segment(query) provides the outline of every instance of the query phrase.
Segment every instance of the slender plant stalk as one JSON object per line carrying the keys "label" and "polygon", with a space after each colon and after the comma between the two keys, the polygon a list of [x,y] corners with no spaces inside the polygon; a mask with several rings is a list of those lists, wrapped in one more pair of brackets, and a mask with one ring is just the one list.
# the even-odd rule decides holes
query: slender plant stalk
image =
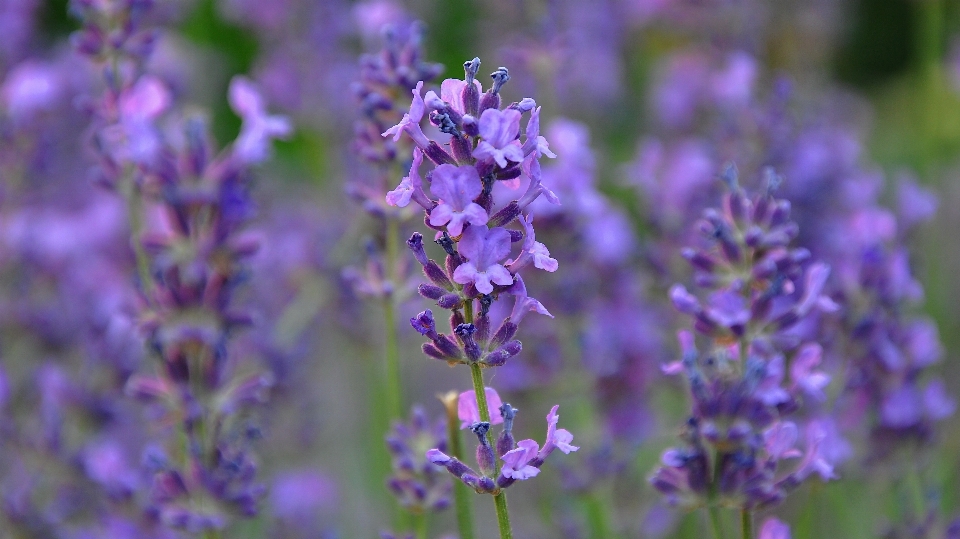
{"label": "slender plant stalk", "polygon": [[715,539],[724,539],[724,535],[720,517],[719,508],[715,505],[711,504],[708,509],[709,518],[711,522],[711,525]]}
{"label": "slender plant stalk", "polygon": [[428,539],[429,522],[426,514],[420,513],[412,515],[412,516],[415,539]]}
{"label": "slender plant stalk", "polygon": [[[472,498],[467,486],[457,480],[454,485],[454,501],[459,535],[459,539],[474,539],[473,531]],[[448,447],[452,456],[462,461],[463,455],[458,419],[455,406],[448,407],[447,420]]]}
{"label": "slender plant stalk", "polygon": [[753,539],[754,535],[753,526],[753,516],[751,511],[745,508],[741,509],[741,519],[742,539]]}
{"label": "slender plant stalk", "polygon": [[583,497],[584,508],[588,531],[588,537],[591,539],[609,539],[612,535],[610,531],[609,516],[606,510],[606,506],[599,498],[596,492],[592,492]]}
{"label": "slender plant stalk", "polygon": [[384,300],[385,345],[384,356],[386,364],[386,374],[385,393],[388,417],[391,422],[401,419],[402,409],[402,386],[400,372],[398,339],[396,323],[396,311],[395,290],[397,286],[397,279],[395,274],[398,254],[397,241],[399,227],[397,219],[392,216],[386,216],[386,222],[387,226],[385,242],[386,246],[384,265],[386,278],[392,288]]}
{"label": "slender plant stalk", "polygon": [[143,227],[142,220],[142,200],[140,191],[131,174],[127,173],[121,181],[120,189],[124,196],[128,217],[132,247],[134,251],[137,269],[137,273],[143,292],[149,303],[153,301],[152,293],[153,283],[150,273],[150,263],[145,250],[141,242],[142,231]]}
{"label": "slender plant stalk", "polygon": [[500,536],[501,539],[513,539],[506,498],[505,491],[502,490],[494,496],[495,505]]}
{"label": "slender plant stalk", "polygon": [[[473,362],[470,366],[475,394],[477,398],[478,408],[481,420],[486,422],[490,422],[490,415],[486,397],[482,371],[479,364]],[[501,539],[512,539],[512,533],[507,506],[506,496],[505,491],[501,490],[494,497],[495,506],[499,531]],[[468,322],[472,321],[472,306],[469,301],[465,310],[469,315]],[[495,462],[495,475],[498,475],[500,470],[500,463],[498,459]],[[489,442],[493,445],[492,437],[488,431],[487,436]]]}

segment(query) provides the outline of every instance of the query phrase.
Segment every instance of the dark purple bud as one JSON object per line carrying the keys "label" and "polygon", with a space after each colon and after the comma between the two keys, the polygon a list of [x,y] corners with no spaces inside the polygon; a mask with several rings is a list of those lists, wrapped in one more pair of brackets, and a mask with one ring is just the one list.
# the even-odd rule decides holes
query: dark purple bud
{"label": "dark purple bud", "polygon": [[412,236],[406,242],[408,247],[413,253],[416,259],[422,266],[426,266],[429,261],[424,249],[423,236],[418,232],[414,232]]}
{"label": "dark purple bud", "polygon": [[424,343],[422,346],[422,350],[424,354],[434,358],[442,360],[449,360],[450,358],[438,349],[437,346],[431,343]]}
{"label": "dark purple bud", "polygon": [[439,307],[449,310],[460,309],[463,305],[463,301],[460,295],[455,293],[447,293],[439,297],[437,303]]}
{"label": "dark purple bud", "polygon": [[490,428],[490,422],[477,422],[470,426],[471,431],[477,436],[479,443],[476,452],[476,459],[482,474],[489,475],[494,472],[496,464],[496,458],[487,438],[487,434]]}
{"label": "dark purple bud", "polygon": [[509,229],[508,231],[510,234],[510,239],[512,243],[516,243],[522,241],[524,237],[523,232],[518,230]]}
{"label": "dark purple bud", "polygon": [[444,150],[434,141],[431,141],[425,150],[424,155],[437,165],[448,164],[457,166],[457,161]]}
{"label": "dark purple bud", "polygon": [[429,260],[426,265],[423,266],[423,272],[428,279],[436,285],[447,290],[453,290],[455,286],[443,269],[433,260]]}
{"label": "dark purple bud", "polygon": [[463,353],[459,346],[452,340],[444,334],[440,334],[437,339],[434,340],[434,344],[440,352],[444,354],[447,359],[463,359]]}
{"label": "dark purple bud", "polygon": [[496,181],[505,181],[517,178],[522,174],[522,168],[518,165],[513,165],[508,168],[504,169],[499,169],[494,173],[494,177]]}
{"label": "dark purple bud", "polygon": [[469,164],[473,162],[472,151],[472,144],[468,139],[457,132],[451,137],[450,142],[454,157],[460,164]]}
{"label": "dark purple bud", "polygon": [[475,137],[479,136],[479,126],[478,122],[474,116],[468,114],[463,116],[462,123],[462,131],[466,136],[471,137]]}
{"label": "dark purple bud", "polygon": [[417,330],[421,335],[425,335],[433,340],[436,340],[438,336],[436,331],[435,320],[432,312],[430,309],[426,309],[417,315],[409,320],[413,328]]}
{"label": "dark purple bud", "polygon": [[490,366],[501,366],[510,358],[520,353],[522,349],[522,343],[518,340],[512,340],[514,341],[509,341],[484,357],[483,362],[484,363]]}
{"label": "dark purple bud", "polygon": [[479,58],[475,58],[464,63],[465,79],[466,84],[461,95],[464,104],[465,112],[475,117],[479,115],[479,101],[480,97],[474,81],[479,70],[481,63]]}
{"label": "dark purple bud", "polygon": [[491,329],[490,326],[490,320],[488,314],[489,306],[489,302],[484,301],[484,298],[491,298],[487,294],[480,297],[481,309],[481,313],[475,318],[474,323],[476,330],[474,337],[477,342],[483,347],[487,346],[490,336]]}
{"label": "dark purple bud", "polygon": [[681,253],[684,258],[693,266],[696,268],[709,273],[713,271],[716,265],[714,260],[708,255],[702,252],[688,248],[684,248]]}
{"label": "dark purple bud", "polygon": [[422,297],[433,300],[438,300],[446,294],[446,290],[440,287],[433,285],[423,283],[418,286],[418,292]]}
{"label": "dark purple bud", "polygon": [[770,221],[770,226],[779,226],[786,223],[790,217],[791,205],[788,200],[777,200],[771,214]]}
{"label": "dark purple bud", "polygon": [[517,325],[512,323],[508,317],[503,322],[494,335],[490,343],[490,347],[498,348],[511,339],[516,334],[518,327]]}
{"label": "dark purple bud", "polygon": [[497,440],[496,448],[498,457],[502,457],[506,453],[515,448],[515,440],[512,434],[512,429],[515,416],[519,410],[513,407],[508,403],[503,403],[500,408],[500,413],[504,420],[503,429]]}
{"label": "dark purple bud", "polygon": [[462,343],[468,359],[474,362],[478,361],[482,352],[478,344],[473,337],[476,331],[476,327],[471,323],[461,323],[455,327],[455,333]]}
{"label": "dark purple bud", "polygon": [[502,87],[510,78],[508,70],[504,67],[500,67],[490,75],[493,80],[493,86],[481,97],[479,109],[480,113],[490,108],[499,109],[501,103],[501,99],[499,93]]}
{"label": "dark purple bud", "polygon": [[488,226],[493,227],[503,227],[515,220],[520,214],[520,208],[517,201],[512,201],[489,219]]}

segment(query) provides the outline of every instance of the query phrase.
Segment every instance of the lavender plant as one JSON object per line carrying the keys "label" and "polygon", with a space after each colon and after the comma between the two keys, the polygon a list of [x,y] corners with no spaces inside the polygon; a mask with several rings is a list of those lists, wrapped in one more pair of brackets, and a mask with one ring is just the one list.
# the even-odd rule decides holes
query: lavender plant
{"label": "lavender plant", "polygon": [[[165,412],[158,424],[162,442],[147,454],[146,465],[153,474],[151,497],[154,512],[164,525],[207,537],[218,537],[234,515],[253,516],[264,490],[255,478],[256,464],[248,444],[256,433],[243,418],[246,407],[264,400],[272,379],[266,373],[246,372],[242,362],[228,354],[231,335],[250,323],[250,317],[232,304],[233,293],[243,279],[245,259],[257,250],[257,239],[243,231],[254,210],[248,194],[248,168],[268,158],[270,138],[289,135],[290,126],[285,118],[269,115],[255,85],[241,76],[231,81],[230,103],[244,121],[236,141],[216,156],[202,117],[174,118],[169,126],[160,123],[173,100],[164,82],[143,72],[155,33],[139,28],[150,2],[121,2],[95,3],[76,2],[73,7],[85,25],[73,38],[78,50],[102,62],[106,89],[96,107],[95,144],[100,153],[103,178],[126,194],[143,298],[140,322],[149,351],[158,361],[158,373],[137,375],[126,383],[130,395],[158,404]],[[151,231],[143,233],[144,202],[149,205]]]}
{"label": "lavender plant", "polygon": [[[800,429],[790,416],[799,416],[804,401],[821,401],[830,376],[818,369],[822,353],[816,328],[795,329],[813,310],[832,311],[838,306],[822,292],[830,270],[824,263],[809,263],[809,250],[789,246],[799,229],[789,218],[790,202],[772,197],[780,179],[771,171],[766,171],[766,190],[751,198],[740,189],[735,168],[724,173],[730,191],[724,196],[722,211],[707,210],[699,224],[705,246],[682,253],[695,269],[695,284],[709,292],[703,300],[676,284],[669,293],[676,309],[692,318],[694,329],[706,339],[701,349],[690,332],[679,333],[683,359],[665,367],[665,372],[686,375],[692,399],[692,412],[683,434],[684,446],[664,452],[662,465],[651,478],[651,483],[674,503],[707,507],[716,536],[724,537],[717,509],[730,506],[741,511],[743,537],[753,537],[752,511],[776,504],[815,472],[825,480],[835,477],[831,464],[820,454],[826,434],[818,419],[806,419],[806,450],[795,449]],[[791,465],[787,461],[803,456],[799,463]]]}
{"label": "lavender plant", "polygon": [[[557,448],[566,453],[576,450],[570,432],[557,428],[556,406],[547,417],[548,435],[542,450],[534,440],[515,441],[512,432],[516,410],[508,404],[499,405],[499,396],[484,384],[483,368],[499,367],[521,351],[521,342],[513,338],[523,317],[532,310],[549,316],[543,304],[528,295],[519,271],[528,265],[555,272],[557,264],[545,246],[535,240],[532,215],[524,215],[524,210],[541,195],[557,203],[555,195],[542,184],[539,157],[550,154],[548,143],[539,133],[540,108],[529,98],[501,109],[500,90],[509,79],[507,68],[499,68],[492,74],[493,84],[485,93],[476,77],[481,63],[478,57],[465,63],[465,80],[445,79],[439,97],[433,90],[421,97],[423,83],[416,85],[410,110],[399,123],[382,134],[399,140],[404,133],[416,144],[411,171],[386,198],[389,205],[404,207],[415,201],[425,210],[424,224],[436,231],[437,242],[446,252],[445,268],[426,256],[421,233],[415,233],[407,243],[430,282],[419,285],[419,293],[450,313],[450,335],[439,332],[432,311],[427,309],[410,320],[416,330],[431,340],[423,345],[424,354],[452,365],[461,364],[469,366],[474,390],[459,396],[459,416],[478,437],[477,460],[479,472],[435,447],[426,454],[431,462],[442,466],[474,491],[493,495],[501,538],[513,537],[504,490],[515,482],[535,477],[547,456]],[[497,205],[491,194],[496,181],[516,181],[523,175],[530,179],[528,189],[519,199]],[[503,294],[514,296],[514,309],[498,326],[489,318],[490,307]],[[445,135],[442,145],[425,134],[420,123],[427,112],[432,125]],[[425,156],[435,167],[422,179],[419,171]],[[530,113],[523,142],[519,141],[521,116]],[[502,422],[504,426],[494,445],[491,426]],[[510,260],[511,243],[522,242],[519,254]],[[505,228],[518,218],[523,230]]]}

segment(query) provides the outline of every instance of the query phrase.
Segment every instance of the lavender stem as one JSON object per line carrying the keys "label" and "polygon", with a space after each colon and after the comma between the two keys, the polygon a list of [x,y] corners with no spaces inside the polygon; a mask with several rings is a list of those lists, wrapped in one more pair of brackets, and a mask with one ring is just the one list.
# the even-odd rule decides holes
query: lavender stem
{"label": "lavender stem", "polygon": [[753,539],[754,535],[753,528],[753,516],[751,511],[745,507],[741,511],[741,517],[742,539]]}
{"label": "lavender stem", "polygon": [[[458,529],[460,539],[473,539],[473,520],[470,493],[466,485],[459,481],[454,483],[454,498]],[[447,407],[447,426],[448,442],[451,456],[463,461],[463,455],[456,404]]]}
{"label": "lavender stem", "polygon": [[[489,422],[490,418],[482,372],[479,364],[475,362],[470,364],[473,384],[477,400],[479,413],[482,421]],[[512,539],[512,533],[507,506],[505,491],[501,489],[494,497],[495,506],[499,530],[501,539]],[[468,322],[472,322],[472,305],[469,301],[465,307],[465,318]],[[500,473],[500,460],[495,460],[495,476]],[[487,436],[491,444],[493,443],[492,437],[488,431]]]}

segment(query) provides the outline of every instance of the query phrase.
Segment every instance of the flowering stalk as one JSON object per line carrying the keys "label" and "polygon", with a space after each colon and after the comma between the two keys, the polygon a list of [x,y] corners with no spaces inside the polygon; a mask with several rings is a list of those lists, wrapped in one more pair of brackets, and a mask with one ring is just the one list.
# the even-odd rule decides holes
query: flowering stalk
{"label": "flowering stalk", "polygon": [[[458,407],[459,395],[455,390],[439,396],[446,412],[447,438],[451,456],[459,460],[463,459],[462,445],[459,428]],[[473,519],[471,501],[468,497],[467,486],[459,482],[454,485],[454,498],[457,518],[459,537],[463,539],[473,539]]]}
{"label": "flowering stalk", "polygon": [[[693,319],[695,328],[710,344],[706,352],[701,355],[690,332],[679,333],[683,359],[664,367],[666,373],[687,375],[693,400],[693,410],[684,437],[688,447],[668,450],[651,481],[671,502],[707,506],[715,533],[721,538],[718,508],[724,506],[739,508],[744,537],[752,537],[752,511],[778,503],[814,471],[826,479],[834,477],[832,466],[821,456],[820,447],[824,442],[824,427],[814,419],[806,427],[808,446],[804,453],[794,448],[799,428],[785,417],[798,412],[805,401],[822,401],[829,376],[817,369],[822,351],[813,340],[818,336],[816,323],[808,323],[803,334],[795,330],[799,322],[837,307],[822,292],[830,270],[822,263],[807,264],[810,252],[788,246],[799,230],[789,219],[789,204],[772,196],[780,180],[770,171],[766,171],[767,190],[751,199],[739,188],[735,168],[724,173],[730,190],[723,199],[723,211],[707,210],[699,226],[705,239],[703,248],[684,250],[684,256],[694,268],[696,284],[711,291],[704,302],[678,284],[669,291],[676,308]],[[784,461],[802,456],[802,460],[791,473],[776,475]],[[785,358],[790,357],[790,384],[784,385]]]}
{"label": "flowering stalk", "polygon": [[[539,157],[552,154],[545,139],[539,133],[539,111],[534,100],[528,98],[501,109],[500,89],[510,79],[506,68],[499,68],[492,74],[493,86],[485,92],[475,79],[481,62],[476,58],[464,64],[465,80],[447,79],[441,84],[441,96],[430,90],[422,96],[422,81],[414,88],[412,105],[399,123],[382,133],[398,142],[404,134],[416,145],[410,172],[386,198],[388,205],[405,207],[414,202],[425,211],[424,224],[436,231],[436,240],[446,253],[444,268],[426,255],[421,234],[416,233],[406,242],[430,282],[419,285],[419,293],[450,313],[450,335],[439,332],[431,310],[425,310],[410,320],[413,327],[430,341],[423,345],[424,354],[452,365],[464,364],[470,368],[473,390],[460,395],[458,409],[463,428],[469,427],[477,437],[477,471],[437,449],[431,449],[427,456],[477,492],[493,495],[501,539],[513,537],[504,490],[516,481],[537,476],[546,457],[559,447],[564,453],[576,450],[570,432],[557,428],[556,406],[548,416],[548,438],[542,450],[534,440],[515,441],[511,432],[516,410],[484,384],[482,369],[500,367],[523,347],[514,337],[522,319],[529,310],[550,315],[540,302],[528,296],[519,271],[528,265],[555,272],[558,262],[550,257],[547,248],[535,239],[532,215],[523,211],[542,195],[555,204],[560,202],[542,182]],[[504,295],[515,296],[513,311],[496,327],[491,320],[491,306]],[[506,203],[494,201],[499,182],[515,188],[527,184],[523,196]],[[420,124],[424,116],[450,139],[442,144],[427,137]],[[524,141],[520,141],[520,120],[529,112]],[[509,259],[512,243],[523,242],[517,258]],[[419,170],[426,159],[435,167],[422,178]],[[494,440],[491,425],[503,423],[502,433]],[[518,219],[523,231],[506,227]]]}
{"label": "flowering stalk", "polygon": [[[76,48],[96,59],[108,59],[104,69],[107,89],[97,106],[96,142],[105,181],[122,178],[130,207],[133,245],[137,246],[139,270],[146,305],[140,320],[148,345],[162,365],[158,375],[133,375],[126,384],[129,395],[163,405],[168,415],[159,424],[177,426],[166,451],[157,449],[150,455],[148,466],[154,477],[151,508],[165,525],[198,536],[217,538],[228,525],[229,513],[254,516],[265,488],[255,482],[255,465],[246,445],[256,432],[244,426],[240,416],[248,406],[264,401],[273,378],[268,374],[244,374],[236,359],[227,355],[229,339],[237,330],[250,324],[250,316],[232,305],[233,292],[243,277],[246,259],[258,249],[258,240],[241,230],[253,214],[247,191],[248,168],[268,158],[270,138],[287,136],[291,128],[286,119],[269,115],[255,85],[240,76],[231,81],[229,103],[244,121],[239,135],[232,145],[217,156],[212,149],[203,119],[189,118],[169,122],[170,130],[163,130],[160,123],[173,98],[161,80],[139,72],[147,52],[138,49],[137,61],[128,61],[137,35],[137,21],[149,6],[149,2],[123,1],[96,3],[76,1],[73,8],[84,18],[84,28],[73,37]],[[149,234],[139,233],[143,196],[148,196],[153,226]]]}

